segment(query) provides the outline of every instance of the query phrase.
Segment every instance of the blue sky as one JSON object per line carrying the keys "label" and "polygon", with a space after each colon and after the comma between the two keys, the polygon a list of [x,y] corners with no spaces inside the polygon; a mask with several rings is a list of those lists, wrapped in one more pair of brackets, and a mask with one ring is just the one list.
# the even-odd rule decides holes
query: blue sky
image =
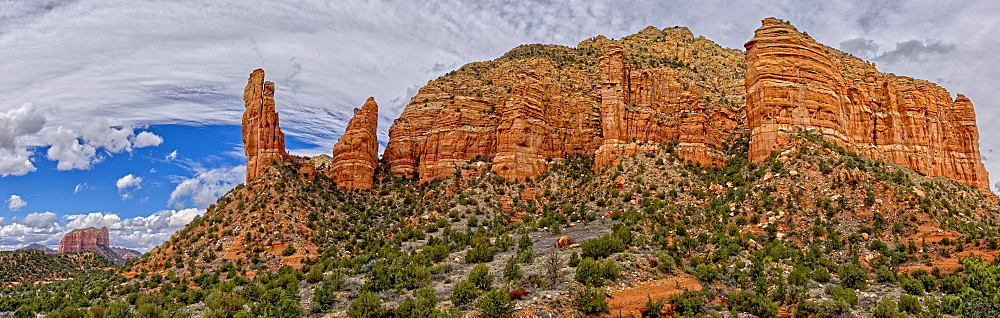
{"label": "blue sky", "polygon": [[372,95],[380,105],[379,138],[384,146],[389,126],[417,90],[428,81],[467,63],[495,58],[519,44],[546,43],[572,45],[599,34],[618,39],[647,27],[683,26],[726,47],[741,49],[766,16],[788,20],[820,42],[876,63],[880,70],[935,81],[953,94],[965,93],[975,104],[980,127],[983,158],[996,183],[1000,177],[1000,90],[995,89],[995,74],[1000,74],[1000,3],[990,0],[951,2],[932,0],[886,1],[695,0],[690,1],[616,0],[435,1],[293,0],[289,1],[197,0],[185,1],[51,0],[0,0],[0,127],[0,251],[38,242],[55,247],[63,234],[78,227],[109,226],[113,244],[145,251],[162,242],[220,195],[243,180],[243,162],[239,126],[243,109],[242,90],[251,71],[262,67],[276,84],[276,103],[290,152],[301,156],[329,153],[354,110]]}

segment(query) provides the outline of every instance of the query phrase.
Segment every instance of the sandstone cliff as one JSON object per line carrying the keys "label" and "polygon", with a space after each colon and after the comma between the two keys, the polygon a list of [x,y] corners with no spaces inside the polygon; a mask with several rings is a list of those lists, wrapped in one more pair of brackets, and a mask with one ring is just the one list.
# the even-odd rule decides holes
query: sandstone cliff
{"label": "sandstone cliff", "polygon": [[784,149],[790,136],[789,132],[812,129],[838,144],[875,158],[897,163],[929,176],[942,176],[988,190],[988,177],[980,158],[974,110],[970,101],[961,94],[954,101],[946,90],[930,82],[878,72],[873,65],[818,43],[789,24],[769,17],[746,45],[747,128],[751,130],[750,161],[760,162],[774,151]]}
{"label": "sandstone cliff", "polygon": [[78,229],[66,234],[61,240],[58,252],[59,254],[77,251],[92,251],[100,253],[100,250],[110,246],[108,229],[105,226],[100,229],[92,228]]}
{"label": "sandstone cliff", "polygon": [[599,36],[582,42],[575,48],[540,45],[527,45],[516,48],[497,60],[469,64],[451,74],[430,82],[419,91],[390,129],[390,138],[384,157],[394,175],[405,177],[419,176],[421,182],[454,174],[474,159],[492,161],[494,173],[509,180],[520,181],[538,177],[552,164],[571,154],[598,155],[597,165],[601,168],[616,157],[676,141],[679,154],[692,161],[708,164],[722,163],[720,146],[741,120],[738,106],[742,103],[742,55],[740,51],[723,48],[704,38],[696,38],[684,27],[664,29],[648,28],[638,34],[615,41]]}
{"label": "sandstone cliff", "polygon": [[[574,153],[595,156],[595,169],[603,169],[622,156],[668,147],[684,160],[704,166],[717,166],[726,162],[725,146],[738,137],[750,137],[748,158],[754,163],[790,146],[791,132],[812,130],[842,146],[874,158],[897,163],[929,176],[943,176],[987,190],[988,177],[979,157],[978,132],[971,102],[961,94],[954,101],[946,90],[932,83],[878,72],[873,65],[818,43],[781,20],[768,18],[746,45],[747,52],[724,48],[681,27],[663,29],[649,28],[616,41],[600,36],[581,42],[576,48],[548,45],[523,45],[492,61],[471,63],[420,88],[390,129],[384,157],[394,175],[423,182],[457,174],[482,172],[471,162],[492,162],[492,172],[510,181],[521,182],[539,177],[553,164]],[[335,147],[331,165],[298,160],[302,174],[325,173],[345,189],[370,189],[377,160],[377,142],[373,134],[377,121],[377,105],[370,99],[349,123],[347,131]],[[288,159],[273,102],[273,83],[263,81],[263,70],[253,71],[244,94],[247,107],[243,126],[250,180],[272,161]]]}
{"label": "sandstone cliff", "polygon": [[333,157],[332,162],[326,172],[329,177],[334,180],[340,189],[371,189],[375,169],[378,164],[378,145],[376,132],[378,119],[378,106],[373,98],[368,98],[361,109],[356,109],[353,117],[348,124],[344,133],[333,148]]}
{"label": "sandstone cliff", "polygon": [[274,95],[274,85],[271,81],[264,82],[264,70],[258,69],[251,73],[243,95],[246,109],[242,119],[242,137],[244,144],[244,150],[247,157],[247,170],[246,181],[248,182],[260,175],[260,171],[275,161],[282,161],[290,158],[285,149],[284,134],[280,131],[278,114],[275,110]]}

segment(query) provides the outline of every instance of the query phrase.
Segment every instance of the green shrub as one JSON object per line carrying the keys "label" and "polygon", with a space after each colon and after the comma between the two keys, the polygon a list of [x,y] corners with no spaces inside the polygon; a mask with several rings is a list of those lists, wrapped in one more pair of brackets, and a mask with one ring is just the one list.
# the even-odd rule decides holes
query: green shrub
{"label": "green shrub", "polygon": [[374,293],[367,291],[363,291],[359,294],[358,298],[351,302],[350,306],[347,312],[348,317],[355,318],[372,318],[383,317],[385,314],[385,310],[382,300]]}
{"label": "green shrub", "polygon": [[474,284],[478,288],[482,290],[487,290],[491,288],[494,280],[494,276],[489,273],[489,268],[484,264],[478,264],[470,271],[469,275],[468,280]]}
{"label": "green shrub", "polygon": [[729,302],[734,311],[742,312],[757,316],[757,317],[766,318],[777,317],[778,305],[765,296],[755,292],[743,291],[740,291],[729,294]]}
{"label": "green shrub", "polygon": [[817,282],[824,283],[828,283],[831,279],[831,275],[829,271],[826,267],[820,266],[811,271],[810,278]]}
{"label": "green shrub", "polygon": [[570,257],[568,261],[568,266],[571,267],[577,267],[579,264],[581,260],[577,252],[572,252]]}
{"label": "green shrub", "polygon": [[438,311],[435,308],[437,301],[436,296],[431,288],[426,287],[420,289],[415,292],[416,299],[408,298],[401,303],[395,312],[397,318],[428,318],[440,316]]}
{"label": "green shrub", "polygon": [[607,312],[608,308],[605,294],[602,290],[587,288],[589,289],[584,290],[577,294],[574,301],[577,308],[584,313],[589,315]]}
{"label": "green shrub", "polygon": [[282,253],[283,256],[290,256],[294,254],[295,254],[296,250],[293,246],[289,246],[285,248]]}
{"label": "green shrub", "polygon": [[669,273],[676,265],[674,259],[669,255],[665,253],[661,253],[657,259],[657,269],[665,273]]}
{"label": "green shrub", "polygon": [[662,299],[658,299],[654,301],[651,297],[647,296],[647,300],[644,304],[644,308],[642,310],[642,316],[650,318],[659,318],[663,317],[663,309],[665,305],[665,301]]}
{"label": "green shrub", "polygon": [[916,314],[920,313],[922,310],[917,297],[910,295],[902,295],[899,300],[899,310],[907,313]]}
{"label": "green shrub", "polygon": [[624,251],[625,247],[624,243],[619,239],[611,235],[606,235],[599,238],[585,241],[581,245],[582,257],[598,259],[607,257],[615,253],[622,252]]}
{"label": "green shrub", "polygon": [[890,299],[883,297],[877,304],[873,310],[873,318],[897,318],[903,316],[899,311],[896,303]]}
{"label": "green shrub", "polygon": [[116,301],[110,303],[106,309],[103,316],[105,318],[127,318],[132,316],[131,307],[127,303],[120,301]]}
{"label": "green shrub", "polygon": [[848,288],[837,286],[832,288],[831,294],[833,297],[834,301],[840,305],[846,306],[846,308],[852,308],[858,304],[859,300],[855,290]]}
{"label": "green shrub", "polygon": [[494,249],[489,245],[476,245],[468,251],[465,257],[465,262],[469,264],[478,263],[484,263],[493,261],[495,253]]}
{"label": "green shrub", "polygon": [[512,316],[515,308],[515,303],[506,292],[498,289],[494,289],[486,293],[476,302],[476,306],[483,311],[484,317],[489,318],[507,318]]}
{"label": "green shrub", "polygon": [[477,288],[475,284],[467,280],[463,280],[455,284],[452,291],[452,301],[456,306],[465,305],[470,303],[478,297],[479,290]]}
{"label": "green shrub", "polygon": [[917,279],[908,279],[904,278],[901,283],[901,287],[908,293],[912,295],[921,295],[924,293],[924,289],[923,285],[921,281]]}
{"label": "green shrub", "polygon": [[589,286],[602,286],[606,280],[613,281],[617,279],[620,275],[620,270],[615,262],[612,260],[597,261],[591,258],[585,258],[580,263],[577,269],[575,278],[579,282]]}
{"label": "green shrub", "polygon": [[717,278],[720,274],[719,269],[714,266],[702,263],[696,266],[694,276],[700,280],[708,282],[711,282]]}
{"label": "green shrub", "polygon": [[224,317],[230,317],[242,310],[244,305],[246,302],[244,298],[238,293],[230,292],[225,292],[217,290],[208,296],[205,302],[207,307],[212,311]]}
{"label": "green shrub", "polygon": [[854,289],[864,289],[867,285],[867,271],[860,265],[856,263],[852,263],[842,267],[839,273],[840,274],[841,284],[846,287]]}
{"label": "green shrub", "polygon": [[671,296],[670,301],[674,308],[674,312],[679,316],[695,316],[702,313],[706,298],[705,292],[699,291],[686,291],[681,294]]}
{"label": "green shrub", "polygon": [[517,258],[512,256],[508,261],[504,269],[503,274],[504,278],[509,282],[513,282],[523,278],[523,273],[521,267],[518,265]]}
{"label": "green shrub", "polygon": [[808,281],[808,273],[806,269],[801,267],[797,267],[791,271],[789,275],[787,280],[789,285],[796,286],[805,286]]}
{"label": "green shrub", "polygon": [[339,286],[332,282],[328,283],[324,282],[314,293],[312,303],[314,313],[315,312],[322,312],[332,307],[336,300],[337,293]]}
{"label": "green shrub", "polygon": [[952,294],[952,295],[960,293],[965,287],[965,283],[961,278],[953,276],[942,278],[939,283],[940,287],[939,286],[940,291],[946,294]]}

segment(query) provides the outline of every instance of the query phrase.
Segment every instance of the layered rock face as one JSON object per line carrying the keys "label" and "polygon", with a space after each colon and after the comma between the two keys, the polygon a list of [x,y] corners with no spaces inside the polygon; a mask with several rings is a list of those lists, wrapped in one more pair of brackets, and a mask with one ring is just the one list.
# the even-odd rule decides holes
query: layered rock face
{"label": "layered rock face", "polygon": [[737,124],[737,111],[719,106],[712,112],[698,93],[685,88],[685,72],[671,68],[657,68],[632,71],[626,63],[622,48],[612,43],[605,48],[605,53],[600,57],[601,94],[603,141],[596,153],[595,164],[598,168],[604,167],[618,157],[644,151],[649,151],[672,142],[678,142],[678,155],[687,160],[704,165],[719,165],[725,161],[722,149],[725,138]]}
{"label": "layered rock face", "polygon": [[247,158],[247,170],[246,181],[248,182],[258,176],[264,168],[275,162],[281,162],[289,158],[285,148],[284,136],[280,129],[278,115],[275,110],[274,95],[274,85],[271,81],[264,82],[264,70],[258,69],[251,73],[243,95],[246,109],[242,119],[242,137]]}
{"label": "layered rock face", "polygon": [[703,38],[695,39],[687,28],[647,29],[638,34],[615,41],[599,37],[581,42],[576,49],[553,46],[529,45],[516,48],[497,60],[468,64],[452,74],[430,82],[419,91],[390,129],[390,139],[384,155],[393,174],[403,177],[419,176],[421,182],[455,174],[473,160],[493,161],[492,172],[508,180],[521,181],[539,176],[553,164],[572,154],[597,155],[596,165],[601,168],[618,156],[651,149],[665,143],[677,143],[678,153],[686,159],[705,164],[722,163],[720,146],[740,120],[743,84],[742,52],[722,48]]}
{"label": "layered rock face", "polygon": [[[422,182],[448,176],[467,168],[470,159],[493,160],[493,172],[511,180],[523,180],[536,177],[545,171],[550,164],[570,153],[591,153],[600,141],[599,123],[594,120],[597,116],[597,101],[591,88],[594,84],[589,64],[573,64],[561,69],[551,60],[543,58],[527,58],[516,61],[505,59],[468,65],[465,72],[433,81],[421,89],[389,130],[390,139],[383,157],[389,163],[392,174],[408,178],[418,176]],[[528,46],[524,50],[546,50],[551,48]],[[576,52],[555,52],[570,55]]]}
{"label": "layered rock face", "polygon": [[929,176],[944,176],[988,191],[988,177],[980,158],[974,110],[970,101],[961,94],[954,101],[946,90],[930,82],[878,72],[873,65],[818,43],[780,19],[768,18],[746,45],[747,128],[751,130],[750,161],[761,162],[773,152],[785,148],[792,131],[813,130],[830,140],[871,157],[897,163]]}
{"label": "layered rock face", "polygon": [[106,227],[99,229],[91,227],[92,228],[78,229],[66,234],[61,240],[58,253],[65,253],[77,251],[100,251],[104,248],[110,247],[109,237],[109,233]]}
{"label": "layered rock face", "polygon": [[368,98],[361,109],[356,109],[352,118],[346,128],[345,132],[335,145],[333,149],[333,159],[326,173],[341,189],[372,189],[374,171],[378,164],[378,145],[376,132],[378,119],[378,106],[373,98]]}

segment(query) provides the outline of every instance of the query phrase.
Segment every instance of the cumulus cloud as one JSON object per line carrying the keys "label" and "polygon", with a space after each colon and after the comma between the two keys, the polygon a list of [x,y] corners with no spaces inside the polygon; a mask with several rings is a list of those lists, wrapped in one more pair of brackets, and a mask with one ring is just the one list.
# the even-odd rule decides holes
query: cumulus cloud
{"label": "cumulus cloud", "polygon": [[[181,229],[196,217],[203,214],[204,210],[191,208],[180,210],[166,210],[157,212],[147,216],[124,218],[112,213],[95,213],[72,215],[68,215],[61,218],[53,212],[34,213],[22,218],[13,218],[9,224],[5,224],[0,217],[0,250],[7,250],[16,249],[33,243],[37,243],[54,247],[65,234],[75,229],[94,227],[108,227],[111,245],[120,246],[145,252],[167,240],[172,234]],[[65,220],[65,226],[59,223]]]}
{"label": "cumulus cloud", "polygon": [[159,146],[163,141],[162,137],[147,131],[143,131],[137,134],[133,140],[133,146],[136,148],[140,148],[154,146]]}
{"label": "cumulus cloud", "polygon": [[92,121],[81,129],[81,138],[89,145],[95,148],[102,148],[111,153],[119,153],[125,151],[131,151],[132,147],[132,143],[129,139],[134,135],[133,129],[129,127],[117,128],[111,127],[106,119],[100,118]]}
{"label": "cumulus cloud", "polygon": [[45,140],[50,146],[47,152],[48,159],[57,161],[57,169],[62,171],[75,169],[86,170],[91,168],[95,163],[100,162],[103,158],[97,157],[96,148],[91,145],[81,143],[77,137],[78,135],[73,131],[60,126],[46,134]]}
{"label": "cumulus cloud", "polygon": [[167,204],[179,209],[183,207],[189,201],[199,208],[206,208],[215,202],[221,196],[245,180],[246,166],[240,166],[212,169],[199,171],[194,177],[181,180],[181,181],[171,193]]}
{"label": "cumulus cloud", "polygon": [[45,138],[46,143],[51,146],[47,152],[47,159],[58,161],[57,170],[87,170],[103,160],[105,156],[99,153],[101,149],[108,154],[112,154],[124,152],[131,152],[135,148],[157,146],[162,143],[162,137],[147,131],[143,131],[136,135],[133,128],[128,126],[117,128],[111,127],[106,119],[100,118],[92,121],[83,127],[79,133],[71,129],[60,126],[47,132]]}
{"label": "cumulus cloud", "polygon": [[165,160],[168,161],[172,161],[177,159],[179,154],[177,150],[175,150],[166,156],[165,155]]}
{"label": "cumulus cloud", "polygon": [[27,202],[23,200],[20,196],[16,195],[11,195],[9,199],[7,200],[6,201],[8,209],[12,211],[19,211],[19,210],[27,205]]}
{"label": "cumulus cloud", "polygon": [[118,179],[115,184],[118,190],[121,195],[123,200],[127,200],[131,198],[133,192],[141,187],[142,177],[139,177],[132,174],[129,174]]}
{"label": "cumulus cloud", "polygon": [[0,176],[5,177],[11,175],[20,176],[37,170],[30,160],[31,153],[23,142],[23,137],[35,134],[41,131],[46,121],[45,114],[30,103],[25,103],[18,107],[4,112],[0,112]]}

